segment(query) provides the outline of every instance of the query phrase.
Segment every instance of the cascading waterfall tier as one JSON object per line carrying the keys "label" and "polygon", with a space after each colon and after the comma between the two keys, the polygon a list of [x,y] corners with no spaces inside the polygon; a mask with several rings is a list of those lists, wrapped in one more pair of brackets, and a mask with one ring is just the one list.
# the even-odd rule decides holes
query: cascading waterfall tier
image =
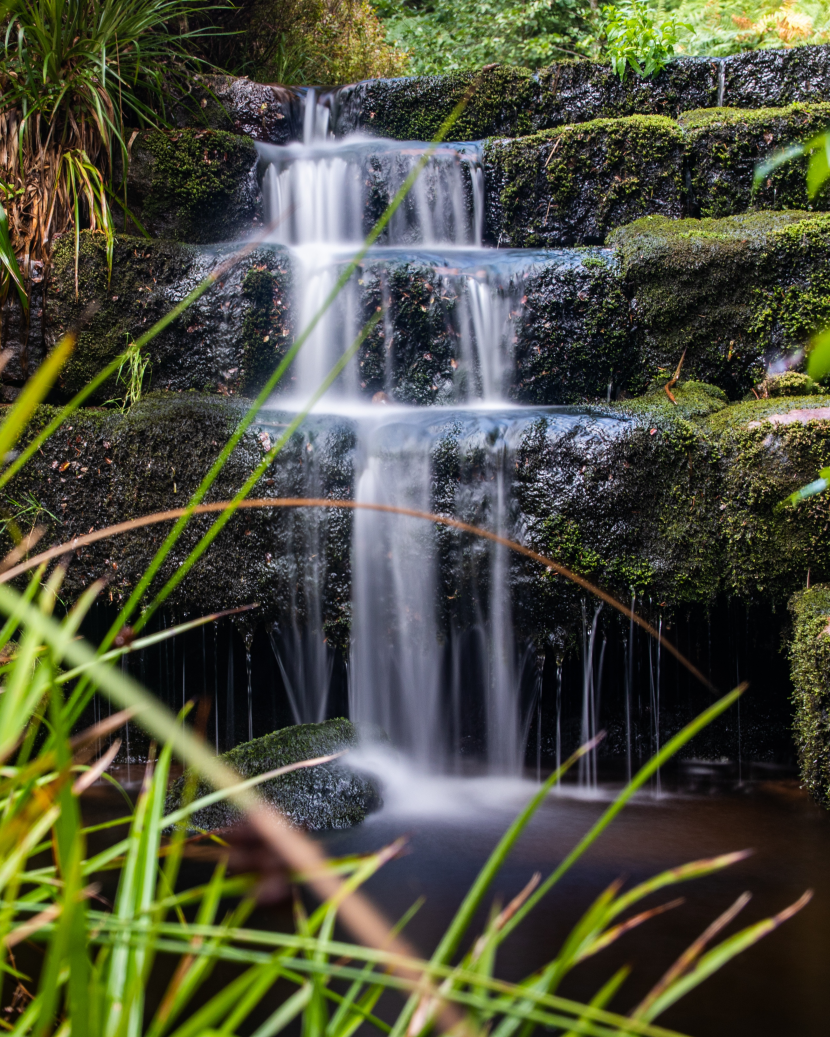
{"label": "cascading waterfall tier", "polygon": [[[515,532],[510,506],[516,442],[540,412],[512,406],[506,394],[511,382],[516,324],[524,303],[524,279],[542,264],[568,262],[562,255],[481,248],[484,193],[478,145],[430,145],[352,136],[337,140],[328,136],[328,110],[306,93],[303,144],[259,147],[263,187],[275,241],[291,249],[297,328],[308,327],[338,287],[346,267],[392,199],[418,171],[414,185],[311,332],[293,366],[288,394],[274,398],[274,406],[303,405],[354,341],[372,311],[385,314],[377,329],[383,374],[369,377],[366,358],[351,360],[318,409],[342,414],[356,434],[354,493],[356,501],[428,511],[443,510],[435,491],[437,466],[456,465],[459,493],[448,509],[505,536]],[[509,551],[485,540],[460,548],[446,532],[416,518],[359,510],[354,517],[351,556],[352,611],[349,700],[352,718],[385,734],[419,764],[449,769],[470,746],[498,773],[516,773],[522,765],[526,731],[529,648],[516,637],[512,619]],[[389,287],[396,284],[414,316],[428,308],[398,283],[417,269],[426,292],[444,302],[444,335],[453,341],[453,358],[443,382],[430,385],[432,408],[404,406],[398,400],[392,357],[429,356],[434,341],[427,332],[403,328],[406,305],[400,306],[396,323],[389,321]],[[324,716],[330,666],[313,591],[304,609],[306,626],[276,632],[272,643],[298,721]],[[316,551],[305,567],[318,573],[325,563]],[[461,598],[465,607],[447,609],[445,602]]]}

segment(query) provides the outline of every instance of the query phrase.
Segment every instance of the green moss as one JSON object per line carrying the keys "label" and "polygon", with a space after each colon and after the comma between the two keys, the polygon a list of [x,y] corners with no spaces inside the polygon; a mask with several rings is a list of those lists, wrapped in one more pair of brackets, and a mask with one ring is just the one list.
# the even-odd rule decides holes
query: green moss
{"label": "green moss", "polygon": [[682,220],[648,217],[613,232],[609,240],[617,248],[636,321],[635,335],[641,348],[644,374],[651,380],[661,369],[673,369],[685,351],[684,373],[721,386],[734,398],[742,396],[764,376],[768,357],[804,347],[825,311],[824,299],[830,292],[830,216],[795,212],[761,212],[722,219]]}
{"label": "green moss", "polygon": [[682,135],[674,122],[661,116],[633,116],[619,119],[603,119],[549,130],[512,141],[490,140],[485,146],[490,212],[491,236],[502,244],[523,247],[603,242],[609,229],[652,212],[681,216]]}
{"label": "green moss", "polygon": [[466,105],[449,132],[449,140],[477,140],[497,133],[526,134],[532,131],[533,101],[537,85],[529,69],[498,66],[477,72],[459,71],[443,76],[426,76],[403,79],[382,79],[361,83],[345,90],[341,96],[341,103],[345,108],[353,107],[356,124],[378,135],[401,140],[432,140],[459,103],[468,98]]}
{"label": "green moss", "polygon": [[[207,250],[171,241],[147,240],[120,234],[115,241],[112,278],[108,280],[104,237],[98,234],[80,233],[79,294],[75,293],[74,241],[68,236],[57,241],[53,253],[49,302],[50,332],[53,339],[83,321],[75,349],[61,375],[58,391],[63,395],[73,395],[143,332],[148,330],[232,252],[232,247]],[[199,300],[143,348],[150,361],[144,387],[229,393],[255,391],[273,370],[284,351],[290,332],[290,279],[287,253],[283,249],[262,247],[237,264]],[[94,403],[122,397],[125,388],[112,377],[93,396]]]}
{"label": "green moss", "polygon": [[257,159],[255,145],[250,138],[219,130],[201,129],[184,129],[172,131],[153,130],[140,135],[133,146],[127,181],[129,206],[149,232],[155,236],[193,242],[212,242],[232,239],[251,226],[259,216],[253,172]]}
{"label": "green moss", "polygon": [[802,781],[816,801],[830,809],[830,635],[827,630],[830,623],[830,585],[814,586],[793,596],[790,603],[794,629],[789,651],[795,710],[794,732]]}
{"label": "green moss", "polygon": [[706,217],[724,217],[754,208],[826,210],[830,205],[830,192],[823,190],[816,199],[809,199],[806,188],[806,158],[785,163],[758,185],[754,185],[754,171],[758,163],[778,150],[802,141],[823,130],[830,120],[830,103],[814,104],[795,104],[788,107],[750,110],[714,108],[683,113],[679,122],[686,136],[686,161],[689,172],[690,213]]}
{"label": "green moss", "polygon": [[[782,606],[792,592],[804,584],[809,572],[814,580],[830,579],[830,539],[826,497],[820,495],[804,501],[797,508],[781,507],[786,498],[797,489],[815,478],[815,473],[830,462],[829,421],[820,411],[816,420],[807,420],[811,409],[828,407],[830,400],[826,395],[754,401],[733,405],[708,419],[705,429],[719,457],[719,535],[724,547],[724,589],[744,599]],[[784,424],[770,421],[771,416],[797,410],[803,419]]]}
{"label": "green moss", "polygon": [[546,553],[579,575],[584,576],[618,594],[627,597],[633,592],[643,594],[651,588],[655,578],[654,569],[647,559],[635,556],[622,556],[606,559],[600,552],[585,545],[582,532],[577,522],[560,514],[543,521],[542,527],[544,532]]}
{"label": "green moss", "polygon": [[826,390],[806,374],[795,371],[788,371],[782,374],[770,376],[757,386],[757,395],[761,397],[781,397],[818,395],[823,394]]}
{"label": "green moss", "polygon": [[[331,763],[300,769],[264,782],[257,787],[260,795],[283,814],[294,825],[312,830],[348,828],[363,821],[367,813],[381,805],[379,787],[373,779],[349,770],[341,764]],[[322,723],[292,726],[239,745],[224,754],[221,759],[242,778],[250,778],[295,763],[346,751],[357,746],[357,730],[347,719],[339,718]],[[240,812],[224,800],[193,814],[189,822],[195,828],[208,830],[226,827],[241,820]],[[188,776],[183,776],[172,786],[166,805],[167,813],[179,807]],[[213,791],[206,782],[197,782],[196,799]]]}

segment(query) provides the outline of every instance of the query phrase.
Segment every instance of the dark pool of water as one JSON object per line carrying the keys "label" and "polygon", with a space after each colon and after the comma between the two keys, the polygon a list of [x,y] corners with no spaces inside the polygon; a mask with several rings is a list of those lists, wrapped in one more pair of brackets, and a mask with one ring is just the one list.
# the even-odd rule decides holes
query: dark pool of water
{"label": "dark pool of water", "polygon": [[[812,803],[795,780],[754,782],[736,790],[645,799],[630,806],[505,944],[496,970],[504,979],[519,980],[554,955],[573,924],[601,890],[620,876],[632,885],[663,869],[698,858],[751,847],[755,854],[727,871],[684,885],[686,903],[625,936],[616,945],[576,968],[559,993],[586,1000],[625,962],[634,970],[611,1007],[628,1012],[694,938],[744,891],[752,892],[752,901],[724,936],[784,908],[808,889],[815,890],[812,902],[797,916],[727,966],[660,1018],[660,1024],[701,1037],[825,1037],[830,1017],[830,816]],[[354,830],[327,834],[322,840],[332,855],[371,850],[407,833],[409,854],[387,865],[367,886],[367,891],[390,917],[399,917],[419,895],[427,900],[407,932],[421,953],[429,952],[523,798],[519,789],[480,782],[439,785],[412,777],[409,795]],[[546,875],[601,813],[607,803],[576,798],[551,798],[540,810],[497,879],[493,891],[507,901],[522,888],[536,869]],[[646,902],[649,906],[675,898],[672,890]]]}

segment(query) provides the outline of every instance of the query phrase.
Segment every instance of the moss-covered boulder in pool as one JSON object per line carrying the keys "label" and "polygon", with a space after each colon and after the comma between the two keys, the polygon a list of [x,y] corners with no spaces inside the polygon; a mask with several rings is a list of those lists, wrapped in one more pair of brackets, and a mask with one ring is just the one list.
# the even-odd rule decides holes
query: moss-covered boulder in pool
{"label": "moss-covered boulder in pool", "polygon": [[[258,787],[260,795],[294,825],[311,830],[348,828],[363,821],[368,813],[380,807],[380,788],[375,779],[352,770],[339,759],[327,763],[299,769],[263,782]],[[345,752],[358,744],[357,730],[349,720],[339,718],[316,724],[306,724],[285,728],[237,746],[220,758],[243,778],[251,778],[294,763]],[[221,801],[191,815],[190,822],[195,828],[209,830],[227,827],[243,819],[240,812],[226,801]],[[182,777],[171,787],[166,808],[168,812],[179,807],[186,779]],[[197,786],[196,797],[208,794],[213,788],[201,781]]]}
{"label": "moss-covered boulder in pool", "polygon": [[131,147],[127,179],[127,207],[151,236],[197,243],[209,243],[235,239],[262,225],[262,205],[255,173],[257,154],[252,140],[248,137],[211,129],[181,129],[169,131],[155,130],[139,133]]}
{"label": "moss-covered boulder in pool", "polygon": [[[114,246],[112,276],[108,276],[104,236],[82,231],[78,271],[79,293],[75,289],[75,242],[67,235],[55,245],[48,298],[46,340],[50,346],[68,329],[81,322],[77,344],[60,377],[57,392],[70,397],[195,288],[234,253],[232,245],[212,248],[119,235]],[[143,389],[195,390],[226,394],[255,391],[275,369],[287,346],[290,329],[290,276],[287,251],[279,247],[262,246],[232,266],[214,286],[143,348],[143,356],[149,360]],[[93,403],[124,396],[125,385],[113,376],[96,391]],[[97,307],[90,315],[90,303]]]}
{"label": "moss-covered boulder in pool", "polygon": [[643,375],[649,378],[674,369],[685,352],[684,371],[692,377],[721,386],[733,398],[739,398],[765,376],[768,361],[806,345],[816,331],[830,323],[830,216],[795,211],[756,213],[723,219],[671,220],[657,216],[644,218],[611,233],[609,243],[618,249],[626,289],[632,300],[632,328],[640,349]]}
{"label": "moss-covered boulder in pool", "polygon": [[778,150],[803,141],[820,132],[830,123],[830,103],[808,104],[799,103],[783,108],[765,108],[753,110],[724,108],[705,109],[684,113],[678,121],[683,130],[688,176],[688,215],[704,217],[723,217],[741,213],[751,208],[821,210],[830,209],[830,191],[823,189],[815,199],[809,199],[806,182],[806,159],[789,161],[770,174],[756,187],[754,183],[755,169],[758,163]]}
{"label": "moss-covered boulder in pool", "polygon": [[816,801],[830,809],[830,586],[824,583],[795,594],[790,601],[794,630],[789,650],[795,709],[794,732],[802,781]]}
{"label": "moss-covered boulder in pool", "polygon": [[520,247],[603,243],[609,230],[651,213],[674,218],[682,216],[682,134],[675,123],[661,116],[634,116],[620,119],[602,119],[558,128],[515,140],[490,140],[485,146],[487,232],[493,244]]}

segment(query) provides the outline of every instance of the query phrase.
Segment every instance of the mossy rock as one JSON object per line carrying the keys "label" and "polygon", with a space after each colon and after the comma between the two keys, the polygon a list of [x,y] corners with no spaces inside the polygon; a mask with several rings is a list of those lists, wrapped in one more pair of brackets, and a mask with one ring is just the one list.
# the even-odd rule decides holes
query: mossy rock
{"label": "mossy rock", "polygon": [[640,113],[673,116],[684,110],[717,103],[717,64],[704,59],[684,58],[674,61],[656,76],[644,79],[630,73],[622,83],[607,65],[580,60],[559,62],[533,73],[526,69],[492,65],[480,71],[456,72],[447,75],[368,80],[337,91],[334,107],[334,127],[339,136],[358,130],[401,140],[431,140],[454,109],[469,94],[465,108],[449,131],[449,139],[470,141],[490,136],[516,137],[565,124]]}
{"label": "mossy rock", "polygon": [[[47,526],[50,542],[60,543],[103,526],[184,505],[218,456],[246,409],[233,400],[190,393],[151,394],[123,415],[118,410],[80,409],[37,453],[10,485],[10,495],[32,492],[45,509],[39,519]],[[300,592],[315,563],[308,560],[322,551],[327,561],[321,594],[324,629],[333,645],[344,645],[349,613],[351,516],[340,512],[270,509],[238,513],[170,599],[175,613],[204,615],[222,608],[259,603],[257,622],[305,620],[308,603]],[[311,482],[321,497],[350,497],[353,492],[354,430],[347,424],[310,418],[285,446],[279,459],[253,491],[253,496],[296,497],[307,495]],[[85,547],[74,555],[64,585],[67,595],[74,596],[103,574],[109,574],[107,596],[115,606],[124,602],[166,536],[169,526],[160,524]],[[207,499],[228,500],[262,458],[265,449],[284,429],[285,416],[264,412],[231,454]],[[210,515],[193,518],[153,584],[156,590],[178,570],[185,558],[214,520]],[[22,445],[55,416],[54,406],[37,409]]]}
{"label": "mossy rock", "polygon": [[808,197],[806,182],[807,158],[787,162],[771,173],[758,185],[754,185],[754,171],[759,162],[781,149],[808,139],[822,131],[830,121],[830,103],[809,104],[799,103],[783,108],[765,108],[754,110],[722,108],[705,109],[684,113],[678,121],[684,132],[689,194],[687,209],[689,215],[701,217],[724,217],[755,209],[825,210],[830,208],[830,191],[824,188],[814,200]]}
{"label": "mossy rock", "polygon": [[151,236],[195,243],[209,243],[233,240],[262,225],[262,205],[255,173],[257,154],[253,141],[249,137],[212,129],[145,130],[138,134],[131,148],[127,179],[127,203],[130,211]]}
{"label": "mossy rock", "polygon": [[[827,390],[805,373],[796,371],[788,371],[781,374],[769,376],[756,387],[752,395],[756,398],[770,398],[796,396],[823,395]],[[748,395],[747,400],[751,399]]]}
{"label": "mossy rock", "polygon": [[[830,463],[830,396],[785,397],[728,405],[721,389],[692,380],[673,386],[674,403],[660,386],[640,398],[587,408],[524,413],[510,428],[514,453],[509,469],[510,523],[528,546],[556,558],[626,601],[633,588],[668,608],[713,601],[722,594],[780,609],[807,578],[830,580],[826,497],[818,494],[791,510],[779,505]],[[188,499],[237,423],[241,409],[234,402],[189,393],[150,397],[128,413],[83,409],[37,453],[8,489],[11,500],[30,493],[42,505],[48,540],[60,543],[106,525],[180,505]],[[330,646],[346,647],[350,628],[352,515],[347,511],[276,508],[238,513],[178,588],[170,603],[175,612],[193,615],[258,602],[254,623],[296,621],[301,627],[318,607]],[[318,416],[309,418],[252,492],[257,497],[322,497],[353,500],[358,443],[354,423],[347,418]],[[431,509],[480,525],[488,512],[495,462],[487,444],[504,416],[478,419],[459,413],[438,417],[432,454]],[[541,642],[558,631],[580,629],[582,592],[569,582],[541,571],[536,563],[518,556],[510,558],[509,579],[518,629]],[[168,528],[160,524],[77,550],[63,585],[70,598],[106,573],[113,604],[122,603],[147,566]],[[438,597],[448,629],[463,629],[478,622],[469,605],[491,576],[487,544],[439,529]],[[230,498],[284,426],[283,414],[264,414],[238,446],[212,490],[211,499]],[[195,517],[158,575],[159,584],[175,573],[212,518]],[[29,436],[53,416],[53,408],[37,411]],[[325,577],[311,598],[305,592],[321,570]]]}
{"label": "mossy rock", "polygon": [[285,87],[254,82],[246,77],[217,74],[203,74],[190,77],[187,94],[179,95],[176,84],[173,91],[176,101],[171,111],[171,120],[180,128],[201,127],[229,132],[276,145],[285,145],[302,137],[301,100],[294,90]]}
{"label": "mossy rock", "polygon": [[830,809],[830,585],[818,584],[793,595],[789,605],[793,620],[793,635],[789,650],[795,709],[794,732],[802,781],[816,801]]}
{"label": "mossy rock", "polygon": [[[297,770],[265,781],[257,787],[260,795],[293,825],[309,830],[342,829],[361,823],[369,813],[381,806],[380,789],[374,778],[351,770],[339,760]],[[288,727],[239,745],[219,757],[244,780],[288,765],[353,749],[358,745],[357,731],[351,722],[340,717],[324,722]],[[226,801],[221,801],[192,814],[188,822],[195,829],[211,830],[228,827],[242,820],[241,812]],[[183,776],[171,787],[165,807],[167,813],[179,808],[187,777]],[[201,780],[196,786],[194,799],[209,794],[213,788]]]}
{"label": "mossy rock", "polygon": [[660,116],[633,116],[619,119],[601,119],[560,128],[515,140],[488,140],[484,152],[488,235],[494,244],[518,247],[602,244],[611,229],[652,213],[678,219],[682,214],[682,135],[675,122]]}
{"label": "mossy rock", "polygon": [[[114,247],[111,278],[108,274],[104,236],[82,231],[78,261],[78,295],[75,288],[75,241],[68,235],[58,241],[53,251],[47,311],[47,342],[52,346],[67,329],[81,327],[75,349],[60,376],[56,392],[68,398],[76,393],[137,338],[148,330],[234,253],[231,246],[208,249],[180,243],[118,235]],[[149,361],[143,389],[191,390],[228,394],[255,392],[275,369],[286,349],[290,338],[290,274],[287,251],[279,247],[262,246],[232,266],[205,294],[142,348]],[[125,384],[112,377],[97,390],[91,401],[100,402],[124,396]]]}
{"label": "mossy rock", "polygon": [[456,107],[469,95],[469,99],[449,131],[448,140],[476,140],[495,134],[516,135],[532,132],[534,100],[538,88],[530,70],[498,65],[478,72],[455,72],[448,75],[366,80],[337,91],[334,115],[334,129],[339,136],[357,130],[399,140],[432,140]]}
{"label": "mossy rock", "polygon": [[783,506],[790,494],[816,478],[818,471],[830,463],[830,395],[787,397],[736,404],[720,411],[706,421],[706,434],[716,451],[718,470],[718,500],[715,510],[723,560],[722,586],[725,591],[747,602],[763,602],[781,609],[792,592],[805,585],[809,573],[814,581],[830,580],[830,542],[828,538],[827,497],[818,494],[793,507]]}
{"label": "mossy rock", "polygon": [[647,217],[611,233],[608,242],[618,250],[627,294],[632,298],[633,333],[641,351],[641,373],[649,380],[661,370],[673,370],[685,352],[684,370],[688,376],[722,386],[732,398],[740,398],[765,375],[768,362],[806,345],[815,332],[830,322],[830,216],[794,211],[750,214],[723,219],[671,220],[659,216]]}
{"label": "mossy rock", "polygon": [[578,404],[616,396],[621,389],[629,389],[639,381],[638,354],[630,333],[629,307],[615,254],[609,249],[581,249],[572,258],[572,262],[542,267],[526,280],[522,317],[517,323],[513,357],[515,365],[515,381],[509,392],[512,398],[523,403],[556,404]]}

